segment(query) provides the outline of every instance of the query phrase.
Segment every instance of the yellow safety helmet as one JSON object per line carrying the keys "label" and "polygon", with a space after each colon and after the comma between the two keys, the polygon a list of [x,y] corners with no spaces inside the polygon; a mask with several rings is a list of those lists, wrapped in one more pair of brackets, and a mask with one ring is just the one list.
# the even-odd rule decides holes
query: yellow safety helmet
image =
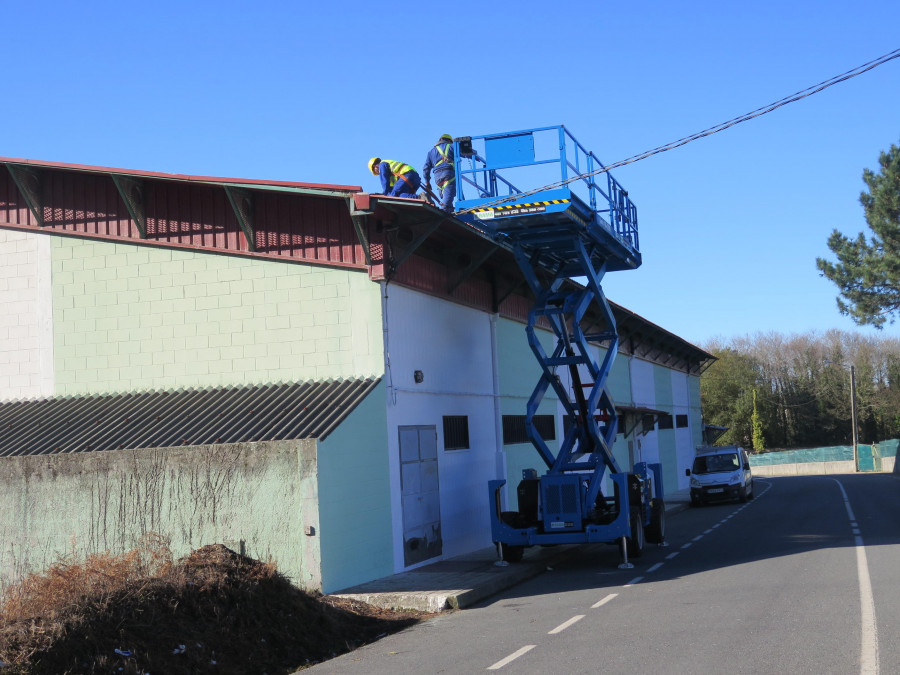
{"label": "yellow safety helmet", "polygon": [[451,135],[447,134],[440,135],[439,142],[447,141],[450,142],[454,141]]}
{"label": "yellow safety helmet", "polygon": [[380,157],[374,157],[369,160],[368,165],[370,172],[374,175],[378,176],[378,168],[377,168],[381,161]]}

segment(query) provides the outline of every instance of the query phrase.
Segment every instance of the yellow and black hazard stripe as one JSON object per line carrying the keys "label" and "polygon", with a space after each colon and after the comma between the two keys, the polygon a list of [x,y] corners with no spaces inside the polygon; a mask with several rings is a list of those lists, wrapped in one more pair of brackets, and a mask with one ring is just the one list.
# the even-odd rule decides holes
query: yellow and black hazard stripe
{"label": "yellow and black hazard stripe", "polygon": [[552,200],[518,204],[506,205],[499,205],[491,207],[473,209],[472,211],[476,213],[490,211],[500,211],[516,209],[569,203],[570,199],[562,199],[558,200]]}

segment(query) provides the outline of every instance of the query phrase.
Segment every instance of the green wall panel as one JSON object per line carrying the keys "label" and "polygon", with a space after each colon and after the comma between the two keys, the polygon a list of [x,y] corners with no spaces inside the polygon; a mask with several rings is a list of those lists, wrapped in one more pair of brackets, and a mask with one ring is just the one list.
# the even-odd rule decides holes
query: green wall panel
{"label": "green wall panel", "polygon": [[53,340],[56,393],[62,395],[226,385],[378,375],[383,372],[380,290],[363,272],[164,248],[56,237],[52,239]]}
{"label": "green wall panel", "polygon": [[336,430],[318,445],[318,483],[323,592],[328,593],[393,573],[392,529],[385,389],[383,384],[372,391]]}

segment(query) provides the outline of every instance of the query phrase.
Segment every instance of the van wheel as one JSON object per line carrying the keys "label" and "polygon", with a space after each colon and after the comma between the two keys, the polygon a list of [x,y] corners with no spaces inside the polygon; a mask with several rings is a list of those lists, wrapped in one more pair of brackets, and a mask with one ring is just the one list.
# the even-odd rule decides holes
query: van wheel
{"label": "van wheel", "polygon": [[745,503],[748,501],[748,497],[746,488],[742,486],[739,490],[739,500],[741,503]]}
{"label": "van wheel", "polygon": [[665,542],[665,502],[661,499],[655,499],[651,501],[650,512],[650,522],[646,529],[646,541],[657,544]]}
{"label": "van wheel", "polygon": [[753,499],[755,495],[752,482],[751,480],[750,487],[750,491],[748,495],[748,499],[752,500]]}

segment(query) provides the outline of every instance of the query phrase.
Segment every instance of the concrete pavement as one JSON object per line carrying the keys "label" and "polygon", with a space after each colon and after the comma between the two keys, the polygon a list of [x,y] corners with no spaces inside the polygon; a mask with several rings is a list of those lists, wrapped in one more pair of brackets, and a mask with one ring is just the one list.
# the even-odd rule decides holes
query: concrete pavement
{"label": "concrete pavement", "polygon": [[[465,607],[538,575],[557,564],[582,552],[584,545],[561,545],[550,547],[535,546],[525,550],[522,561],[502,566],[497,566],[497,552],[493,546],[356,586],[341,591],[332,595],[350,598],[380,607],[434,612]],[[689,507],[689,490],[683,489],[666,495],[666,515],[670,516]]]}

